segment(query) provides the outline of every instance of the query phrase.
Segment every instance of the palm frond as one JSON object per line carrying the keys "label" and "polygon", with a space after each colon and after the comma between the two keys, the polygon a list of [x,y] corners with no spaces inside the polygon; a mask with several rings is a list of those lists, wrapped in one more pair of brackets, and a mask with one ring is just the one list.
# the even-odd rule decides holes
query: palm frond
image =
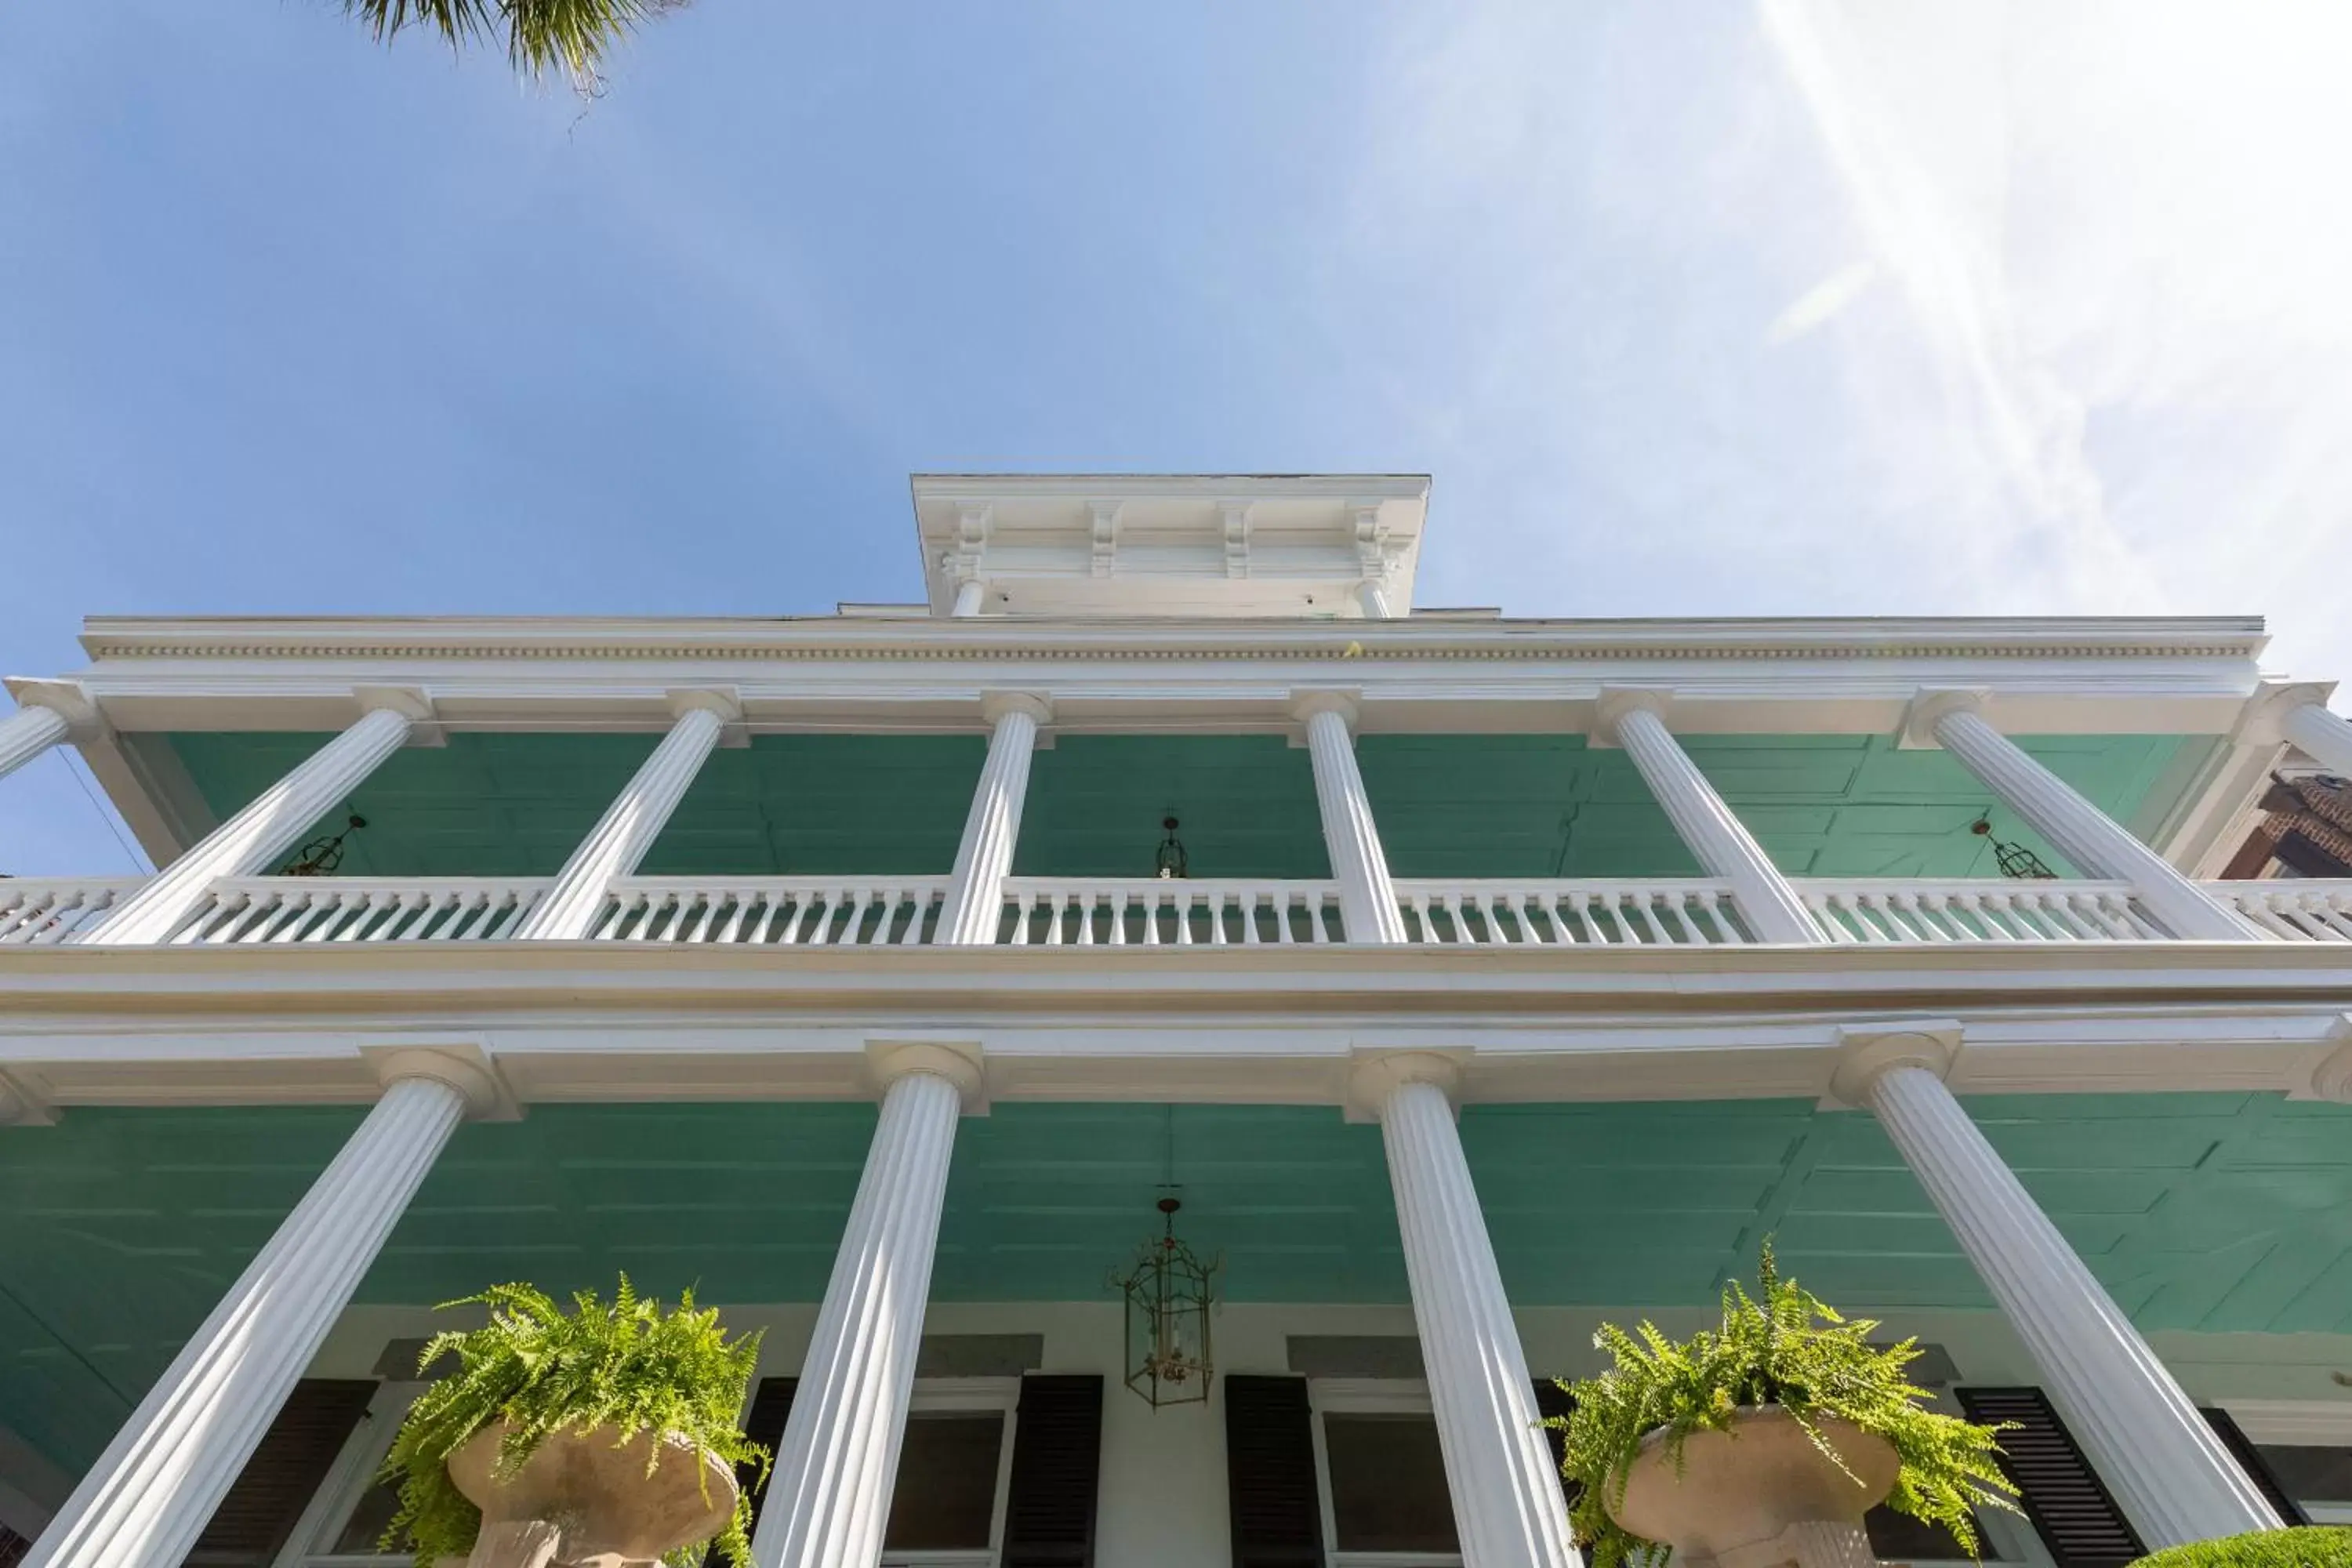
{"label": "palm frond", "polygon": [[360,20],[380,42],[388,42],[409,26],[437,32],[457,49],[503,37],[509,60],[519,72],[535,78],[558,69],[583,87],[597,81],[599,66],[622,39],[642,24],[686,5],[689,0],[343,0],[346,11]]}

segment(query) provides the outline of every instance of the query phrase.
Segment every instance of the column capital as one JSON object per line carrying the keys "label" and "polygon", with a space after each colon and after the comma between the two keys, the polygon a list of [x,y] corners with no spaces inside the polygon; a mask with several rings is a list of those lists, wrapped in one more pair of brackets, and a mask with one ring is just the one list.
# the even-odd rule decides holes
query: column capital
{"label": "column capital", "polygon": [[2235,743],[2252,746],[2276,746],[2289,742],[2283,727],[2288,712],[2305,704],[2325,708],[2336,689],[2334,682],[2266,680],[2249,697],[2229,738]]}
{"label": "column capital", "polygon": [[1037,691],[992,689],[982,691],[979,704],[982,716],[992,727],[1013,713],[1024,713],[1040,727],[1049,724],[1053,717],[1053,704],[1049,694]]}
{"label": "column capital", "polygon": [[58,1114],[45,1096],[36,1091],[20,1076],[6,1070],[0,1070],[0,1127],[51,1126],[58,1121]]}
{"label": "column capital", "polygon": [[1959,1022],[1949,1019],[1901,1019],[1843,1026],[1837,1030],[1838,1055],[1831,1075],[1830,1091],[1833,1101],[1845,1106],[1865,1106],[1872,1085],[1884,1074],[1900,1066],[1924,1068],[1941,1080],[1947,1078],[1961,1043],[1963,1029]]}
{"label": "column capital", "polygon": [[361,1055],[372,1068],[379,1085],[385,1090],[403,1079],[423,1079],[442,1083],[457,1089],[466,1100],[469,1121],[513,1121],[521,1120],[521,1107],[490,1054],[476,1040],[445,1040],[361,1047]]}
{"label": "column capital", "polygon": [[392,711],[409,721],[410,726],[405,743],[415,747],[436,748],[446,746],[447,738],[430,694],[421,687],[359,686],[352,688],[352,696],[362,717],[377,710]]}
{"label": "column capital", "polygon": [[865,1042],[867,1074],[878,1100],[900,1079],[916,1074],[927,1074],[947,1079],[960,1091],[965,1115],[985,1115],[989,1108],[982,1043],[969,1039],[870,1038]]}
{"label": "column capital", "polygon": [[1427,1083],[1440,1089],[1457,1110],[1463,1072],[1475,1054],[1467,1048],[1439,1050],[1357,1050],[1350,1054],[1345,1098],[1346,1121],[1357,1123],[1379,1122],[1388,1100],[1397,1089],[1412,1083]]}
{"label": "column capital", "polygon": [[1920,688],[1906,709],[1897,731],[1897,747],[1904,750],[1939,749],[1941,744],[1934,731],[1937,721],[1955,711],[1983,713],[1991,695],[1986,688]]}
{"label": "column capital", "polygon": [[1648,711],[1664,721],[1670,715],[1675,701],[1675,691],[1664,686],[1602,686],[1596,700],[1588,731],[1589,742],[1595,750],[1612,750],[1620,748],[1619,727],[1625,716],[1634,710]]}
{"label": "column capital", "polygon": [[733,687],[677,688],[665,691],[665,701],[674,719],[683,720],[693,712],[709,712],[718,718],[721,725],[719,745],[728,749],[748,749],[750,736],[739,691]]}
{"label": "column capital", "polygon": [[2352,1014],[2339,1018],[2329,1037],[2333,1047],[2312,1070],[2307,1092],[2291,1093],[2289,1098],[2311,1098],[2344,1103],[2352,1101]]}
{"label": "column capital", "polygon": [[10,679],[6,684],[20,708],[43,708],[56,713],[67,722],[68,738],[78,742],[105,737],[112,728],[79,682],[58,679]]}
{"label": "column capital", "polygon": [[1358,725],[1361,689],[1351,688],[1298,688],[1289,693],[1289,709],[1293,717],[1303,722],[1321,712],[1337,713],[1352,734]]}

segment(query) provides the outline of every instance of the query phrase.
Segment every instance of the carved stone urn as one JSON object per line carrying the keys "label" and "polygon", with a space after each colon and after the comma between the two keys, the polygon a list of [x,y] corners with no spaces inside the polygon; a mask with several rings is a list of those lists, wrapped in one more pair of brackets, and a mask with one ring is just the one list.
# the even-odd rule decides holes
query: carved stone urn
{"label": "carved stone urn", "polygon": [[653,1562],[664,1553],[709,1537],[724,1528],[739,1499],[733,1468],[710,1451],[678,1437],[663,1438],[659,1460],[647,1471],[649,1433],[641,1432],[621,1444],[613,1426],[562,1430],[548,1437],[511,1476],[495,1474],[495,1461],[508,1425],[501,1421],[481,1430],[448,1458],[451,1481],[484,1515],[468,1568],[615,1568]]}
{"label": "carved stone urn", "polygon": [[1859,1521],[1889,1493],[1900,1469],[1896,1453],[1886,1440],[1836,1417],[1821,1417],[1814,1425],[1844,1461],[1843,1470],[1819,1449],[1789,1413],[1777,1405],[1741,1407],[1729,1430],[1696,1432],[1684,1444],[1681,1473],[1665,1450],[1664,1429],[1650,1434],[1626,1472],[1622,1500],[1608,1510],[1617,1524],[1635,1535],[1673,1546],[1676,1563],[1710,1559],[1722,1568],[1858,1568],[1872,1562]]}

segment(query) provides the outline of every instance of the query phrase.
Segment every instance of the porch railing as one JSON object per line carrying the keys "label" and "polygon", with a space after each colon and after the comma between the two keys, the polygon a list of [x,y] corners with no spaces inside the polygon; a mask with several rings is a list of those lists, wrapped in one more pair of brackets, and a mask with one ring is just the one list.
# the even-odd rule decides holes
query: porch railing
{"label": "porch railing", "polygon": [[142,884],[143,877],[104,879],[0,879],[0,945],[43,945],[61,942],[94,921],[120,900]]}
{"label": "porch railing", "polygon": [[2165,940],[2166,933],[2137,908],[2126,884],[2091,881],[1928,881],[1896,879],[1836,880],[1806,879],[1793,881],[1803,902],[1832,942],[1848,943],[2054,942]]}
{"label": "porch railing", "polygon": [[[1003,945],[1332,945],[1349,942],[1336,883],[1327,880],[1013,878],[1004,884],[996,941]],[[630,878],[613,884],[590,934],[596,941],[823,946],[923,946],[934,940],[949,879],[933,878]],[[1409,942],[1436,945],[1736,946],[1754,942],[1728,885],[1710,879],[1405,879],[1394,884]],[[215,881],[170,941],[195,946],[507,939],[550,886],[549,879],[262,878]],[[2168,939],[2120,882],[1797,878],[1798,895],[1833,943],[1871,945],[2149,942]],[[52,944],[72,941],[141,885],[142,879],[0,879],[0,946]],[[2352,881],[2207,882],[2206,889],[2275,941],[2352,943]]]}
{"label": "porch railing", "polygon": [[591,935],[593,940],[822,946],[918,945],[930,941],[947,889],[946,877],[900,879],[617,879]]}

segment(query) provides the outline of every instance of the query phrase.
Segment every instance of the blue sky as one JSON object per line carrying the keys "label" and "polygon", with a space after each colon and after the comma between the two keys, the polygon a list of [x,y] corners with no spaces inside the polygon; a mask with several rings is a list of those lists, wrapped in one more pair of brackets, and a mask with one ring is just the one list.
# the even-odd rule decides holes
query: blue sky
{"label": "blue sky", "polygon": [[[73,668],[85,613],[801,613],[919,592],[904,476],[929,468],[1428,470],[1436,481],[1421,599],[1544,615],[2133,611],[2267,613],[2282,671],[2352,672],[2341,567],[2352,459],[2352,219],[2341,191],[2352,26],[2330,5],[1628,4],[802,5],[700,0],[630,44],[593,106],[415,37],[382,50],[326,0],[89,0],[0,8],[0,667],[42,675]],[[0,784],[0,870],[127,870],[126,854],[58,755]]]}

